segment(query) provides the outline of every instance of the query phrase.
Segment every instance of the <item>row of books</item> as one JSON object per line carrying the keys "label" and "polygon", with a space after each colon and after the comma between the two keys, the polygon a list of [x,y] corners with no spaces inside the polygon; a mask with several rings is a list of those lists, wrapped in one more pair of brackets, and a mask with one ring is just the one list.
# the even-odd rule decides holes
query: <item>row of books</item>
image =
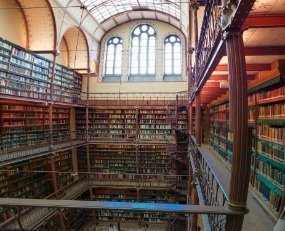
{"label": "row of books", "polygon": [[270,140],[284,144],[285,144],[285,127],[273,127],[269,125],[260,125],[258,128],[257,134],[262,138],[268,139]]}
{"label": "row of books", "polygon": [[285,86],[281,86],[281,87],[276,88],[272,90],[266,91],[261,92],[257,93],[256,94],[257,101],[262,101],[260,100],[268,99],[276,97],[285,96]]}
{"label": "row of books", "polygon": [[227,113],[216,113],[212,115],[211,120],[214,121],[225,121],[229,118],[228,117]]}
{"label": "row of books", "polygon": [[271,164],[264,162],[261,160],[257,158],[256,161],[256,165],[257,169],[267,176],[268,177],[269,177],[283,187],[285,187],[285,172],[272,166]]}
{"label": "row of books", "polygon": [[[7,41],[0,39],[0,62],[0,89],[1,93],[17,96],[21,96],[31,98],[35,98],[43,100],[49,100],[52,66],[52,62],[40,56],[27,51]],[[74,71],[67,68],[61,65],[56,64],[57,75],[55,75],[55,83],[54,92],[55,95],[61,95],[54,100],[64,102],[73,103],[73,98],[79,99],[81,90],[82,80],[80,75]]]}
{"label": "row of books", "polygon": [[282,162],[285,162],[285,153],[283,149],[277,149],[273,147],[275,146],[271,146],[271,144],[259,141],[257,141],[257,148],[258,152],[262,153],[262,154],[274,159],[278,160]]}
{"label": "row of books", "polygon": [[275,211],[280,211],[280,208],[282,200],[282,196],[280,195],[279,195],[265,185],[265,183],[264,183],[257,178],[256,177],[254,186],[256,189],[265,199]]}
{"label": "row of books", "polygon": [[281,103],[278,103],[271,105],[259,107],[259,118],[268,118],[281,117],[285,117],[285,102]]}
{"label": "row of books", "polygon": [[219,105],[215,107],[210,108],[210,114],[217,113],[218,112],[225,111],[229,109],[229,104],[228,103],[224,103],[224,104]]}

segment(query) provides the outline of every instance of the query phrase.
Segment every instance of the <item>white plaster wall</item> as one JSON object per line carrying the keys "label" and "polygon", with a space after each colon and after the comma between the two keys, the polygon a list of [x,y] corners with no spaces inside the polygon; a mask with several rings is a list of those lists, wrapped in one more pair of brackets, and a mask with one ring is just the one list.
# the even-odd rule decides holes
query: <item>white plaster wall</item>
{"label": "white plaster wall", "polygon": [[[93,75],[91,75],[89,83],[89,92],[92,93],[118,93],[141,92],[139,93],[155,92],[174,93],[187,90],[187,82],[135,82],[113,83],[103,83],[98,80],[98,78]],[[87,91],[87,77],[83,77],[83,86],[82,91],[85,92]]]}

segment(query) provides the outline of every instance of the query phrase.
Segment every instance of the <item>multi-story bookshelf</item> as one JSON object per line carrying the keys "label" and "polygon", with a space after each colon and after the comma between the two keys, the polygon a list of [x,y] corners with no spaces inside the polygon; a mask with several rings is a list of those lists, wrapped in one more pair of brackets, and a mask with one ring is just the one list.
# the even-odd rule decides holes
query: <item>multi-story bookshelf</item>
{"label": "multi-story bookshelf", "polygon": [[[33,198],[35,199],[40,198],[44,198],[53,192],[52,187],[48,184],[49,174],[44,171],[50,163],[48,159],[36,158],[2,166],[1,165],[0,180],[0,187],[1,197],[20,198]],[[13,217],[10,210],[0,210],[0,223],[12,217]]]}
{"label": "multi-story bookshelf", "polygon": [[82,84],[81,76],[77,73],[70,69],[58,64],[57,63],[55,68],[54,85],[54,96],[53,100],[56,102],[77,103],[78,99],[80,99],[81,86]]}
{"label": "multi-story bookshelf", "polygon": [[58,107],[53,107],[52,116],[53,133],[53,137],[55,140],[64,139],[68,139],[70,130],[70,110],[72,110],[68,107],[60,107],[56,106]]}
{"label": "multi-story bookshelf", "polygon": [[[133,108],[129,107],[124,109],[108,109],[108,107],[102,109],[90,108],[88,118],[89,134],[90,138],[130,139],[149,140],[167,140],[171,134],[171,127],[169,123],[167,123],[167,111],[165,106],[163,107],[156,107],[155,109],[150,107],[141,107]],[[76,121],[78,130],[84,131],[86,128],[86,110],[81,108],[77,108],[76,115]],[[186,110],[179,110],[178,115],[178,129],[181,131],[187,132],[187,111]]]}
{"label": "multi-story bookshelf", "polygon": [[[14,149],[25,148],[49,142],[50,138],[49,133],[49,109],[47,105],[40,103],[33,103],[25,101],[0,100],[0,132],[1,136],[0,140],[1,150],[6,151]],[[67,139],[70,131],[70,107],[62,107],[56,106],[53,107],[52,116],[53,138],[54,140]]]}
{"label": "multi-story bookshelf", "polygon": [[[95,174],[100,178],[96,181],[109,182],[107,186],[94,187],[92,191],[95,200],[112,201],[144,202],[151,203],[186,203],[186,197],[182,194],[175,192],[175,184],[173,174],[177,173],[177,165],[173,157],[168,151],[168,147],[167,143],[173,138],[173,129],[167,120],[167,107],[122,107],[119,109],[108,107],[103,108],[89,108],[88,122],[90,142],[89,147],[85,146],[77,148],[78,160],[78,167],[80,172],[87,172],[88,152],[89,151],[90,172]],[[145,222],[166,222],[168,218],[164,214],[152,213],[145,213],[141,214],[117,210],[113,212],[107,211],[99,211],[95,214],[98,220],[107,221],[114,221],[114,215],[119,221],[133,220]],[[176,131],[187,135],[187,114],[185,109],[178,110],[177,119]],[[86,109],[77,108],[77,115],[76,119],[78,128],[86,129]],[[120,184],[123,180],[135,184]],[[135,183],[140,183],[142,188],[136,188]],[[173,189],[168,187],[173,182]],[[185,156],[188,150],[184,150]],[[88,192],[86,198],[90,197]]]}
{"label": "multi-story bookshelf", "polygon": [[[10,95],[18,97],[32,98],[32,99],[48,101],[50,100],[52,72],[52,61],[24,49],[10,42],[0,38],[0,94],[6,95]],[[53,101],[57,102],[72,103],[77,103],[80,98],[82,81],[80,75],[73,70],[58,64],[56,64],[55,71],[53,91],[52,93],[53,97]]]}
{"label": "multi-story bookshelf", "polygon": [[[90,108],[88,118],[89,131],[90,138],[99,138],[106,139],[104,138],[117,139],[132,138],[136,138],[136,109],[98,109]],[[76,121],[78,130],[84,131],[86,128],[86,110],[81,108],[77,108],[76,115]]]}
{"label": "multi-story bookshelf", "polygon": [[[166,144],[142,144],[138,145],[134,144],[114,143],[105,144],[93,144],[89,146],[90,154],[90,168],[91,172],[112,173],[154,174],[161,174],[168,173],[171,169],[170,170],[171,156],[167,152],[166,148]],[[78,155],[78,163],[80,171],[87,172],[87,162],[86,147],[79,147],[77,151]]]}
{"label": "multi-story bookshelf", "polygon": [[219,153],[222,157],[224,159],[228,162],[231,163],[232,157],[232,133],[229,127],[229,109],[228,96],[226,95],[221,97],[212,103],[210,107],[210,140],[209,144],[213,147],[215,151]]}
{"label": "multi-story bookshelf", "polygon": [[[258,201],[274,216],[277,218],[283,207],[285,202],[285,123],[285,86],[283,77],[284,75],[284,61],[277,61],[271,64],[271,71],[267,71],[258,73],[253,80],[248,83],[248,125],[253,128],[251,162],[251,183],[253,193],[256,193]],[[232,134],[228,124],[228,97],[226,95],[211,103],[210,107],[211,119],[211,132],[210,145],[227,161],[231,164],[232,146]]]}
{"label": "multi-story bookshelf", "polygon": [[66,186],[74,181],[74,179],[72,175],[73,171],[72,157],[72,153],[71,150],[67,150],[67,151],[58,152],[57,151],[53,157],[54,158],[54,162],[55,168],[57,172],[56,174],[57,180],[57,187],[58,189],[62,188]]}
{"label": "multi-story bookshelf", "polygon": [[1,126],[0,130],[1,134],[1,150],[8,150],[30,146],[36,145],[47,141],[49,137],[49,132],[48,107],[42,104],[30,103],[21,101],[1,100],[0,103],[0,122]]}

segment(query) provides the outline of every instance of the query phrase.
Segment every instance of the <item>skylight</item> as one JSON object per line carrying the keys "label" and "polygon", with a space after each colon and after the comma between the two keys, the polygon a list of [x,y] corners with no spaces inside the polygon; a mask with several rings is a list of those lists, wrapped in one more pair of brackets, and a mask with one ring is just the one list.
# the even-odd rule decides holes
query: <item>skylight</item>
{"label": "skylight", "polygon": [[99,23],[100,23],[115,15],[128,11],[137,10],[147,10],[161,12],[172,16],[178,19],[180,18],[180,5],[179,0],[81,0],[81,1],[93,15]]}

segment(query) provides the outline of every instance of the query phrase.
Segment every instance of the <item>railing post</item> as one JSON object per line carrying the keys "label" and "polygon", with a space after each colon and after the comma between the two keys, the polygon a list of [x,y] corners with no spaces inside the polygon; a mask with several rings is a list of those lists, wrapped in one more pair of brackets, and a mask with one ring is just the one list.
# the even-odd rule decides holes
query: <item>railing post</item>
{"label": "railing post", "polygon": [[[232,32],[228,32],[225,37],[229,68],[229,103],[230,107],[229,114],[229,123],[230,127],[233,131],[233,156],[231,176],[229,199],[229,208],[233,210],[245,211],[248,191],[250,171],[250,155],[251,137],[248,133],[248,126],[247,119],[248,121],[247,89],[246,66],[242,33],[234,31]],[[229,216],[226,225],[226,230],[231,231],[237,231],[241,230],[244,216],[240,215],[241,216]]]}

